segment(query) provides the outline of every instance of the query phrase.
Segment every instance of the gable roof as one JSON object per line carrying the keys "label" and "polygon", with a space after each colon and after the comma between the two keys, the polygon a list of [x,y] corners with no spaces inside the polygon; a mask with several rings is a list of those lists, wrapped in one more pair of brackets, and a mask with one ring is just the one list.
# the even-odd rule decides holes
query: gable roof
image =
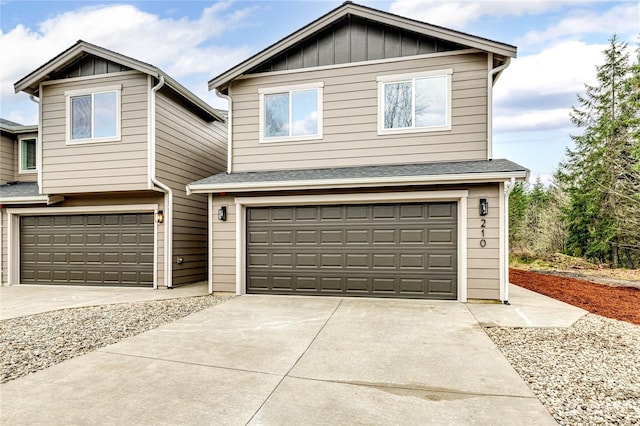
{"label": "gable roof", "polygon": [[290,48],[301,43],[347,16],[354,16],[409,31],[420,35],[434,38],[480,50],[493,53],[508,58],[516,57],[517,48],[514,46],[461,32],[430,24],[346,1],[340,6],[295,32],[261,51],[253,56],[210,80],[208,84],[210,90],[224,88],[229,82],[255,68]]}
{"label": "gable roof", "polygon": [[159,80],[163,78],[166,85],[206,115],[223,122],[224,120],[217,111],[168,75],[158,68],[152,65],[90,43],[79,39],[76,43],[20,80],[13,85],[16,93],[22,91],[31,95],[38,95],[39,84],[59,72],[72,63],[87,55],[93,55],[122,65],[126,67],[152,76]]}

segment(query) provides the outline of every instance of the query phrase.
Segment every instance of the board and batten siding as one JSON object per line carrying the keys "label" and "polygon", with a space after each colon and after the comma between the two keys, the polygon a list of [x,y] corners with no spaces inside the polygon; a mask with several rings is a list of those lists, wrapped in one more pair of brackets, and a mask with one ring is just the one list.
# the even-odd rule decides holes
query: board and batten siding
{"label": "board and batten siding", "polygon": [[[226,169],[227,143],[227,128],[222,122],[205,120],[172,99],[165,91],[161,89],[156,96],[156,177],[173,190],[173,281],[174,285],[206,280],[208,265],[207,259],[208,211],[207,194],[194,194],[187,196],[186,185],[197,180],[222,172]],[[183,263],[177,263],[177,258],[183,258]]]}
{"label": "board and batten siding", "polygon": [[[147,163],[147,126],[148,92],[147,78],[145,74],[134,72],[62,80],[44,85],[41,94],[42,126],[41,130],[43,181],[43,192],[50,194],[66,194],[86,192],[99,192],[147,189],[148,182]],[[122,84],[121,99],[121,140],[113,142],[93,142],[66,145],[66,104],[65,91],[97,88]]]}
{"label": "board and batten siding", "polygon": [[[487,159],[487,55],[482,53],[465,53],[370,64],[364,63],[329,69],[271,74],[240,79],[233,82],[230,88],[233,104],[233,172],[274,170],[451,161],[478,160]],[[378,76],[404,74],[452,68],[452,129],[447,131],[422,132],[388,135],[378,135]],[[323,81],[323,138],[318,140],[259,143],[259,88],[283,87]]]}
{"label": "board and batten siding", "polygon": [[18,171],[14,168],[17,163],[13,158],[17,157],[14,147],[17,145],[15,139],[8,135],[2,134],[0,137],[0,185],[3,185],[14,180],[14,176]]}

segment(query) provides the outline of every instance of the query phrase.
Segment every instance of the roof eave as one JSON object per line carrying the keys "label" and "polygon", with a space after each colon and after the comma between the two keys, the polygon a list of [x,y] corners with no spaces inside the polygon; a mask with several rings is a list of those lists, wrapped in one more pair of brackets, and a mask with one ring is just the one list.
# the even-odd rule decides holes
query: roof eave
{"label": "roof eave", "polygon": [[158,68],[154,66],[120,54],[84,41],[78,41],[77,43],[28,75],[14,84],[14,88],[16,93],[23,91],[33,96],[36,92],[40,82],[44,81],[50,74],[62,68],[67,64],[75,60],[84,54],[91,54],[123,65],[127,67],[159,79],[162,75],[167,86],[186,99],[203,112],[209,116],[219,121],[225,121],[215,110],[179,83]]}
{"label": "roof eave", "polygon": [[64,201],[64,197],[59,195],[40,195],[36,196],[32,196],[0,197],[0,205],[14,205],[37,204],[44,204],[49,205],[57,203]]}
{"label": "roof eave", "polygon": [[513,178],[518,181],[528,180],[529,173],[526,169],[522,171],[482,173],[471,173],[436,175],[383,177],[375,178],[368,177],[345,179],[325,179],[290,181],[256,182],[249,182],[218,184],[190,184],[186,187],[189,193],[243,192],[250,191],[260,192],[264,191],[281,190],[339,189],[373,187],[381,187],[434,184],[478,183],[501,182]]}
{"label": "roof eave", "polygon": [[350,3],[346,3],[324,15],[306,26],[275,43],[209,81],[208,86],[209,90],[224,90],[228,83],[260,63],[281,52],[311,35],[322,30],[344,16],[351,14],[405,28],[412,31],[454,42],[507,57],[517,57],[517,48],[513,46],[425,23],[374,9]]}

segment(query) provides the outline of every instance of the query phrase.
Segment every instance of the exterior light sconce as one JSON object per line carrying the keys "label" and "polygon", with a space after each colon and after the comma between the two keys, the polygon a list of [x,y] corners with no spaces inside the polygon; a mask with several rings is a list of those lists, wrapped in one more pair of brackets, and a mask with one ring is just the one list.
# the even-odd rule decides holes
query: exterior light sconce
{"label": "exterior light sconce", "polygon": [[222,221],[226,221],[227,219],[227,207],[225,204],[218,209],[218,220]]}
{"label": "exterior light sconce", "polygon": [[155,213],[155,222],[158,223],[163,223],[164,219],[164,214],[162,210],[160,210]]}
{"label": "exterior light sconce", "polygon": [[480,216],[487,216],[488,214],[488,200],[485,198],[480,198],[479,201],[479,212]]}

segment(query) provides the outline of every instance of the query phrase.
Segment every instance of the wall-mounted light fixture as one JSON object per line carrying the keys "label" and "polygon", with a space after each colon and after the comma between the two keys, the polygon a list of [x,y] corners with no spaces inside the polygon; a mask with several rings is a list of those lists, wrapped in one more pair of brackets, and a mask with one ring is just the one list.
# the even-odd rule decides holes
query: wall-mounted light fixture
{"label": "wall-mounted light fixture", "polygon": [[164,215],[162,210],[160,210],[155,213],[155,222],[158,223],[163,223],[164,219]]}
{"label": "wall-mounted light fixture", "polygon": [[227,219],[227,207],[228,206],[224,205],[220,207],[218,211],[218,220],[222,221],[226,221]]}
{"label": "wall-mounted light fixture", "polygon": [[479,212],[480,216],[484,216],[488,215],[488,200],[485,198],[480,198],[479,201]]}

